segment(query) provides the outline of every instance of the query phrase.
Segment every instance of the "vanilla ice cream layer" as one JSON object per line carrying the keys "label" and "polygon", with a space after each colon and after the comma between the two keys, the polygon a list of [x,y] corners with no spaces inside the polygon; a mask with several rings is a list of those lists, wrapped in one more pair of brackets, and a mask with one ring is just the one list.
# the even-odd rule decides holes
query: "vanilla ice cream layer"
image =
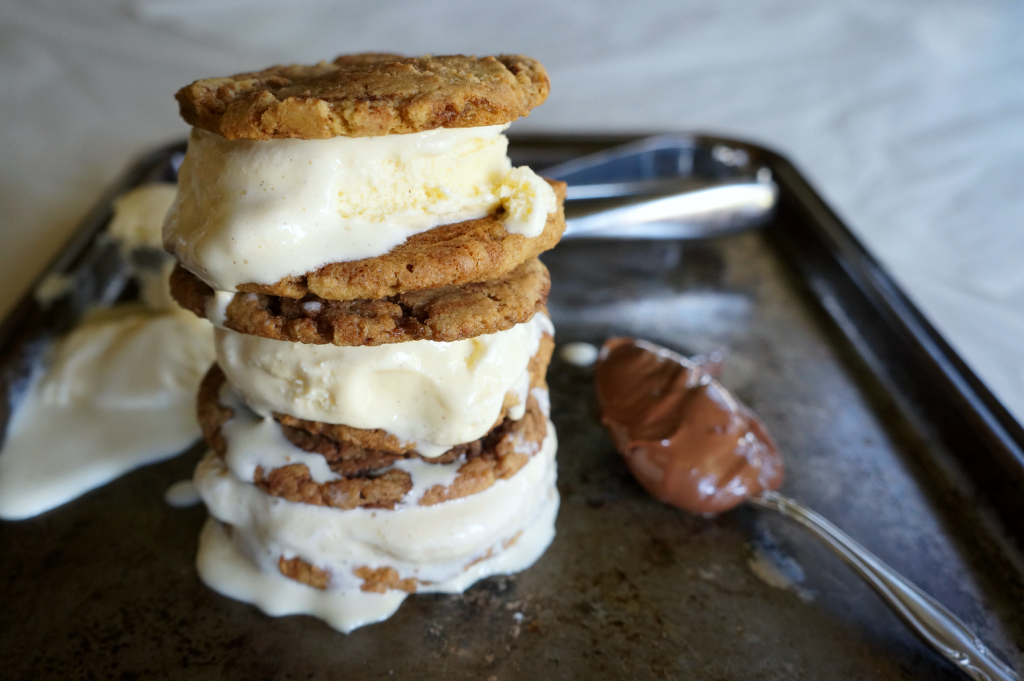
{"label": "vanilla ice cream layer", "polygon": [[[201,579],[211,588],[221,594],[256,606],[271,617],[301,614],[315,616],[344,633],[389,618],[407,597],[406,593],[394,590],[378,593],[347,589],[320,590],[287,578],[277,572],[263,572],[232,540],[231,529],[210,517],[201,533],[197,564]],[[550,544],[555,534],[554,525],[559,503],[557,490],[552,486],[549,491],[549,501],[535,520],[526,527],[511,546],[505,547],[497,554],[474,563],[451,580],[420,586],[419,592],[460,593],[477,581],[492,575],[517,573],[528,568],[538,560]]]}
{"label": "vanilla ice cream layer", "polygon": [[301,275],[329,263],[355,260],[383,255],[413,235],[441,225],[482,217],[505,205],[507,212],[506,230],[533,238],[542,232],[548,214],[556,209],[556,199],[549,185],[527,168],[512,169],[502,125],[470,128],[440,129],[403,135],[315,140],[231,140],[194,128],[179,175],[178,196],[164,227],[164,244],[190,270],[217,290],[231,291],[243,283],[272,284],[288,276]]}
{"label": "vanilla ice cream layer", "polygon": [[454,342],[415,341],[368,347],[300,344],[262,338],[217,327],[215,335],[218,362],[228,378],[255,411],[266,417],[277,411],[303,419],[367,429],[382,429],[404,441],[416,443],[417,452],[426,457],[438,456],[456,445],[477,440],[489,431],[500,416],[506,393],[515,392],[519,403],[507,415],[514,420],[522,417],[530,387],[529,361],[537,352],[543,334],[554,335],[551,321],[539,312],[529,321],[500,332]]}
{"label": "vanilla ice cream layer", "polygon": [[180,453],[201,434],[195,416],[195,395],[201,379],[213,360],[212,325],[184,311],[153,313],[133,304],[94,314],[51,348],[46,365],[35,372],[25,394],[17,401],[0,455],[0,519],[28,518],[65,503],[133,469]]}
{"label": "vanilla ice cream layer", "polygon": [[329,592],[358,592],[363,582],[353,572],[359,567],[396,569],[401,579],[415,579],[422,583],[421,591],[459,592],[490,572],[473,571],[471,563],[486,556],[496,559],[541,519],[546,525],[543,542],[532,551],[526,564],[502,566],[501,572],[524,569],[538,557],[553,537],[552,523],[557,505],[555,454],[557,444],[553,425],[548,423],[548,433],[540,449],[519,472],[481,492],[430,506],[403,504],[393,510],[360,508],[347,510],[292,502],[268,495],[253,484],[236,478],[221,458],[210,452],[197,466],[194,482],[212,517],[231,527],[235,546],[266,574],[279,574],[278,560],[296,557],[331,574]]}

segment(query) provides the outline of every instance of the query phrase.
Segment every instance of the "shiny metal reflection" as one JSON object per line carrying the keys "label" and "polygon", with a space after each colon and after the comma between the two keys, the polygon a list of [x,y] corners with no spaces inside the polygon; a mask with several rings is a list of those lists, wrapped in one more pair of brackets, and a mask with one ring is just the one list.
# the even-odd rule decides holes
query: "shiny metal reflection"
{"label": "shiny metal reflection", "polygon": [[778,198],[778,188],[768,167],[753,161],[745,149],[717,145],[709,147],[684,134],[653,137],[577,159],[543,171],[545,176],[568,182],[566,238],[630,239],[704,239],[744,231],[762,226],[772,217]]}
{"label": "shiny metal reflection", "polygon": [[584,217],[568,219],[564,238],[639,239],[702,239],[736,233],[762,226],[771,218],[778,198],[778,188],[774,183],[750,182],[729,184],[691,191],[598,212]]}

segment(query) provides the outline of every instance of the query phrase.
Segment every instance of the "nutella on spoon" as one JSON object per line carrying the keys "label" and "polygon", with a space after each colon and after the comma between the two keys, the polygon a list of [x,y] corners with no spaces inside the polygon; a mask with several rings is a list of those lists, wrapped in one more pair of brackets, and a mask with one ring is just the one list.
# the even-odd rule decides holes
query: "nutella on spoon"
{"label": "nutella on spoon", "polygon": [[611,338],[604,344],[595,368],[595,381],[604,423],[634,476],[654,497],[692,513],[712,514],[731,509],[751,496],[779,488],[783,479],[783,464],[776,445],[759,419],[698,364],[654,343],[628,338]]}

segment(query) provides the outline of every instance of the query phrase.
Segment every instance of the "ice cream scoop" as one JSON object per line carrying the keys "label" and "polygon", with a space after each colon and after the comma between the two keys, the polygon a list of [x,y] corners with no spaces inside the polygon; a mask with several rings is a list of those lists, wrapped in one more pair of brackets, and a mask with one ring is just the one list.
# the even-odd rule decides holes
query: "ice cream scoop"
{"label": "ice cream scoop", "polygon": [[727,510],[747,500],[759,506],[776,510],[801,524],[839,556],[874,589],[915,634],[971,678],[981,680],[1020,680],[1011,668],[994,656],[960,619],[820,515],[777,492],[783,478],[782,456],[759,418],[695,362],[655,343],[629,338],[612,338],[604,344],[595,367],[595,383],[604,423],[634,476],[646,490],[662,501],[694,513],[715,513]]}

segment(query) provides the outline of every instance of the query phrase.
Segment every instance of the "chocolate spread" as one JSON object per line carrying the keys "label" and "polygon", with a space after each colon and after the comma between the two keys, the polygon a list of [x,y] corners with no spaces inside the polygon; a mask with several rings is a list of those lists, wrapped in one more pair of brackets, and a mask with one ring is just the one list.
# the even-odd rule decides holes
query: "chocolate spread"
{"label": "chocolate spread", "polygon": [[656,498],[690,512],[708,514],[728,510],[761,491],[778,489],[783,479],[783,463],[775,444],[759,418],[697,364],[657,344],[630,338],[611,338],[603,346],[595,370],[596,389],[602,410],[602,420],[637,481]]}

